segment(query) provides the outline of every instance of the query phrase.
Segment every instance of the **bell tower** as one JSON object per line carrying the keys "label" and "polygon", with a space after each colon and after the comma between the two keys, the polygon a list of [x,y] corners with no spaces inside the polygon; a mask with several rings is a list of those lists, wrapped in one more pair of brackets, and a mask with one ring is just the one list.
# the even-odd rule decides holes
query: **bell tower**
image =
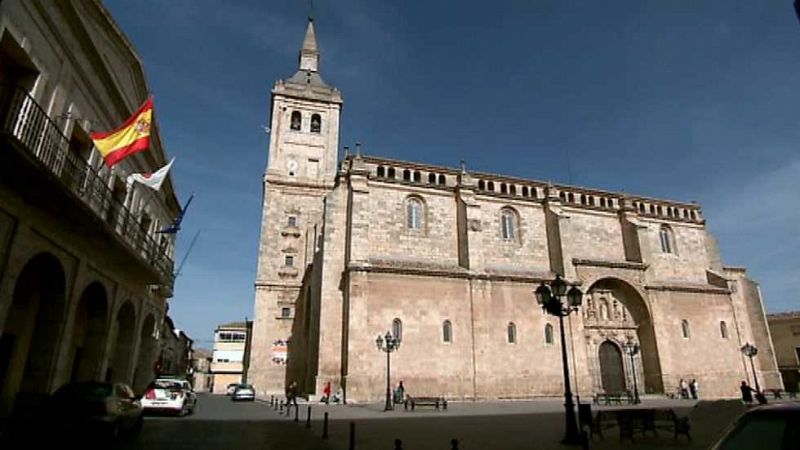
{"label": "bell tower", "polygon": [[290,351],[296,306],[304,300],[303,278],[313,258],[321,228],[324,197],[333,189],[336,174],[340,116],[343,100],[339,91],[325,83],[319,73],[320,63],[314,21],[310,17],[299,55],[299,68],[293,76],[276,82],[271,92],[271,119],[268,161],[263,181],[264,191],[258,265],[255,286],[254,322],[248,382],[254,385],[259,396],[281,394],[285,392],[287,360]]}

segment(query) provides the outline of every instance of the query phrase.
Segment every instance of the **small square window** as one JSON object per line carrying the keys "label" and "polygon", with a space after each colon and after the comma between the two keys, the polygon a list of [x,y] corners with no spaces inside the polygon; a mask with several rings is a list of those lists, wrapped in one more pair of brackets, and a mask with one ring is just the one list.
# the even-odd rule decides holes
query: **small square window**
{"label": "small square window", "polygon": [[283,307],[281,310],[281,317],[283,318],[287,318],[291,317],[291,308],[289,307]]}
{"label": "small square window", "polygon": [[295,216],[289,216],[288,219],[288,226],[292,227],[296,227],[297,225],[297,217]]}
{"label": "small square window", "polygon": [[285,266],[288,267],[293,267],[294,265],[294,256],[292,255],[286,255],[285,258]]}

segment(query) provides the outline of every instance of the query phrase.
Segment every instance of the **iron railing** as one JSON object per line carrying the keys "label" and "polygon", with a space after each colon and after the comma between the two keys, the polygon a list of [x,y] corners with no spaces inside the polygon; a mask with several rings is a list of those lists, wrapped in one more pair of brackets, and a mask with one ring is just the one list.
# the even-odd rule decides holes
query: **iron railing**
{"label": "iron railing", "polygon": [[77,153],[70,151],[70,141],[36,101],[23,90],[16,87],[0,85],[0,133],[33,156],[43,169],[56,177],[68,191],[88,207],[105,224],[108,231],[112,233],[132,251],[153,266],[161,276],[161,281],[171,287],[173,280],[173,262],[166,252],[167,238],[163,237],[161,246],[145,228],[139,218],[134,214],[117,198],[108,183]]}

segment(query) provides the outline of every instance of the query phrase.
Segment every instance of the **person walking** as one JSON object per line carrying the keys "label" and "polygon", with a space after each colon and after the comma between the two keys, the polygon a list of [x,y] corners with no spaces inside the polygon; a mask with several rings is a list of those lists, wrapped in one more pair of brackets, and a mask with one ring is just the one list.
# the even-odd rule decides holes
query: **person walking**
{"label": "person walking", "polygon": [[323,390],[323,396],[321,400],[327,404],[329,404],[331,395],[331,385],[330,381],[329,381],[325,383]]}
{"label": "person walking", "polygon": [[752,393],[756,391],[751,387],[744,381],[742,381],[740,387],[742,398],[743,403],[750,406],[753,402],[753,397]]}
{"label": "person walking", "polygon": [[696,379],[692,379],[692,380],[689,384],[689,388],[691,395],[692,399],[698,399],[698,384]]}
{"label": "person walking", "polygon": [[405,394],[405,389],[403,385],[403,381],[401,379],[398,386],[395,391],[394,402],[396,404],[402,404],[404,400]]}
{"label": "person walking", "polygon": [[689,387],[687,383],[684,379],[681,378],[679,382],[679,386],[681,394],[681,398],[686,399],[690,398],[689,397]]}
{"label": "person walking", "polygon": [[298,390],[297,383],[293,380],[289,385],[287,392],[287,408],[293,404],[296,408],[298,406],[297,401]]}

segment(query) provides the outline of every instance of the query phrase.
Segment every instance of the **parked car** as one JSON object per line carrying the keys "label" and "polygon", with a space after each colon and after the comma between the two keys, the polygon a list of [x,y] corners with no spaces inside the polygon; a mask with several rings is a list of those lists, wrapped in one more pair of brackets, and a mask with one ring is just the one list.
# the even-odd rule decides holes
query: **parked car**
{"label": "parked car", "polygon": [[236,389],[239,385],[239,383],[232,383],[228,385],[226,389],[226,395],[230,396],[234,393]]}
{"label": "parked car", "polygon": [[180,415],[189,414],[193,413],[197,402],[197,397],[192,388],[190,383],[184,379],[176,378],[158,378],[149,384],[142,398],[141,402],[145,412],[150,413],[154,412],[169,413]]}
{"label": "parked car", "polygon": [[73,382],[62,386],[46,401],[42,413],[47,424],[55,427],[56,435],[68,435],[85,440],[96,438],[106,438],[115,439],[124,432],[139,432],[143,423],[141,403],[129,386],[123,383],[97,382]]}
{"label": "parked car", "polygon": [[777,450],[800,449],[800,404],[794,403],[788,403],[757,407],[751,409],[741,416],[722,436],[711,448],[715,450],[738,450],[742,449]]}
{"label": "parked car", "polygon": [[238,384],[235,389],[232,395],[232,401],[255,401],[255,391],[252,385],[248,384]]}

